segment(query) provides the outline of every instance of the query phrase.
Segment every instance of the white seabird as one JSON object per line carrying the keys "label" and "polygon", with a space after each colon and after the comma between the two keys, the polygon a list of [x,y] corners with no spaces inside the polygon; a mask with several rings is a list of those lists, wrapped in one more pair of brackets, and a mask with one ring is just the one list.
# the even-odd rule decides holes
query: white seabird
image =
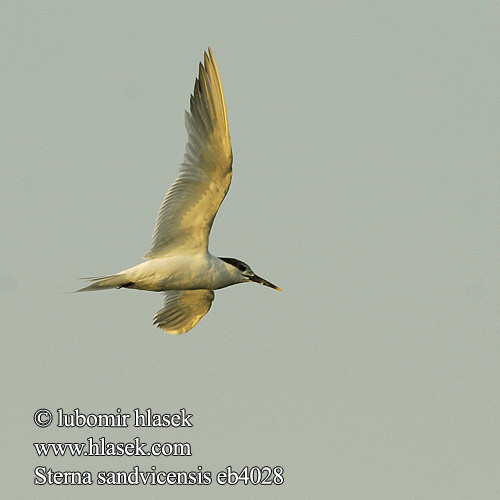
{"label": "white seabird", "polygon": [[240,283],[251,281],[282,291],[279,287],[256,275],[247,264],[237,259],[213,256],[208,250],[209,235],[216,214],[229,189],[232,175],[232,152],[226,107],[220,75],[211,48],[204,55],[204,64],[199,64],[199,72],[190,101],[190,113],[185,112],[185,123],[188,135],[186,151],[179,175],[168,191],[160,208],[153,236],[152,248],[146,256],[147,261],[113,275],[87,279],[93,283],[79,291],[125,288],[164,292],[164,306],[153,318],[154,324],[171,334],[182,334],[192,329],[209,310],[214,299],[214,290]]}

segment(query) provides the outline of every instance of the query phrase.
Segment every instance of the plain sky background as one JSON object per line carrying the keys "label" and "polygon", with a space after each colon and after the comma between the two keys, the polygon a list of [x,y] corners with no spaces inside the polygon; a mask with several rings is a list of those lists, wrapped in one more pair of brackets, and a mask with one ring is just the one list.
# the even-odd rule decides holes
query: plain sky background
{"label": "plain sky background", "polygon": [[[1,3],[2,267],[0,277],[2,312],[2,487],[4,498],[217,499],[497,499],[500,488],[499,414],[500,292],[500,94],[498,2],[421,1],[343,2],[10,1]],[[148,250],[158,208],[181,163],[186,139],[183,116],[202,55],[208,44],[213,48],[225,90],[234,155],[233,184],[213,227],[210,250],[216,255],[238,257],[285,290],[283,294],[251,284],[218,291],[211,311],[188,335],[172,337],[151,326],[151,318],[162,305],[162,295],[127,290],[82,294],[65,293],[83,286],[78,277],[108,274],[135,265]],[[196,486],[35,487],[33,469],[39,464],[58,470],[151,470],[220,470],[227,466],[280,465],[286,470],[284,486]],[[108,414],[119,407],[124,413],[140,408],[167,414],[185,408],[194,415],[192,429],[38,429],[32,415],[38,408]],[[32,442],[82,442],[90,436],[116,441],[189,441],[193,457],[147,458],[37,458]]]}

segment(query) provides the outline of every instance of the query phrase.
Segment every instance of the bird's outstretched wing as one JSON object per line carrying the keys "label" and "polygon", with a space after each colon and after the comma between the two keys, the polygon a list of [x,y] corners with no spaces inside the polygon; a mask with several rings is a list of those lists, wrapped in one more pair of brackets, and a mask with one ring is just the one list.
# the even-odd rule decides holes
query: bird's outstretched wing
{"label": "bird's outstretched wing", "polygon": [[199,64],[199,72],[190,101],[190,113],[185,112],[185,123],[188,135],[186,151],[179,175],[168,191],[161,206],[154,231],[152,248],[145,258],[152,258],[165,256],[173,252],[196,253],[207,250],[210,230],[217,212],[229,188],[232,174],[232,154],[225,100],[220,77],[213,54],[209,47],[209,55],[204,54],[204,64]]}
{"label": "bird's outstretched wing", "polygon": [[203,290],[174,290],[165,292],[164,307],[153,317],[153,323],[166,332],[172,334],[181,334],[185,333],[194,327],[209,310],[214,299],[214,292],[210,290]]}

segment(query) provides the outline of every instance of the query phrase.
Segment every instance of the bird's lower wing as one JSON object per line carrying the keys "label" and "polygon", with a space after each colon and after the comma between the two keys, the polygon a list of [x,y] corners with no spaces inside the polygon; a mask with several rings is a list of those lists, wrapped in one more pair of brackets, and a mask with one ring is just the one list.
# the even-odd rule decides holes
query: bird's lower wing
{"label": "bird's lower wing", "polygon": [[185,333],[193,328],[209,310],[214,299],[214,292],[211,290],[173,290],[165,292],[164,307],[153,317],[153,323],[167,333],[174,334],[181,334]]}

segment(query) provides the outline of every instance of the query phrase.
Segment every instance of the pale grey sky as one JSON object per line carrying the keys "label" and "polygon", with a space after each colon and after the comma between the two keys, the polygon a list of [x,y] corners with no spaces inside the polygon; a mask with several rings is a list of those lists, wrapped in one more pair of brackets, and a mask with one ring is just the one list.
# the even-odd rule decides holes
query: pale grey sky
{"label": "pale grey sky", "polygon": [[[499,8],[497,2],[217,2],[23,2],[2,2],[1,124],[3,267],[1,271],[4,489],[10,498],[134,498],[223,499],[228,498],[380,500],[497,498],[499,488],[500,285]],[[151,318],[163,303],[160,294],[124,290],[74,295],[64,293],[81,287],[78,277],[108,274],[136,264],[148,250],[159,204],[178,171],[186,139],[183,116],[203,52],[209,44],[213,49],[224,85],[234,154],[233,185],[214,224],[210,249],[215,255],[237,257],[286,291],[282,294],[253,284],[218,291],[211,311],[188,335],[170,336],[151,326]],[[188,486],[172,490],[173,486],[33,486],[35,466],[63,470],[123,470],[194,471],[200,465],[214,474],[228,466],[283,466],[285,484],[275,486]],[[181,407],[193,414],[192,429],[68,429],[35,427],[32,414],[40,408],[99,413],[151,408],[158,413],[178,412]],[[80,442],[91,436],[111,441],[190,442],[192,457],[37,458],[32,442]]]}

